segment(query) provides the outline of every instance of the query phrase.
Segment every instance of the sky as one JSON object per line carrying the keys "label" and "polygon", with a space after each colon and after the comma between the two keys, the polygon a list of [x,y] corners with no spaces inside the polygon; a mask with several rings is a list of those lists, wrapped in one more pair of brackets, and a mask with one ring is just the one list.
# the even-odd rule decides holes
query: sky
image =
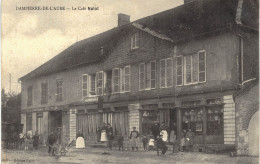
{"label": "sky", "polygon": [[[18,79],[23,76],[32,71],[64,50],[74,43],[113,28],[117,26],[117,14],[122,13],[130,15],[130,20],[133,21],[183,4],[183,0],[148,0],[144,1],[136,0],[2,0],[1,30],[1,71],[2,69],[1,85],[7,92],[11,91],[17,93],[21,91],[20,83],[18,83]],[[69,8],[71,9],[63,11],[45,10],[17,10],[17,8],[26,6],[55,7],[62,7]],[[71,8],[86,7],[93,7],[99,7],[99,10],[92,11],[84,10],[72,10]]]}

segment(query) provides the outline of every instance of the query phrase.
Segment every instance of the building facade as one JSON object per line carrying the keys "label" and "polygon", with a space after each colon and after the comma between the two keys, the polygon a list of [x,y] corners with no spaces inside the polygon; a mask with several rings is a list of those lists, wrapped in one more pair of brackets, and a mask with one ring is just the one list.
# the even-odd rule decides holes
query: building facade
{"label": "building facade", "polygon": [[[21,121],[24,125],[24,132],[29,130],[38,131],[41,135],[44,143],[50,131],[54,131],[62,142],[66,143],[70,140],[75,139],[78,129],[83,132],[86,140],[96,141],[97,137],[96,131],[104,122],[112,125],[115,135],[122,134],[127,141],[132,127],[136,127],[141,134],[148,134],[152,125],[156,122],[160,123],[164,122],[177,133],[177,139],[179,139],[183,130],[191,129],[195,134],[195,145],[205,145],[234,146],[236,142],[236,128],[234,95],[241,87],[242,82],[252,78],[258,78],[258,36],[256,16],[249,1],[231,0],[223,2],[219,0],[212,1],[196,0],[178,7],[132,22],[129,16],[122,14],[118,14],[118,27],[76,43],[43,65],[21,78],[22,84],[22,108]],[[245,14],[252,15],[252,19],[245,18]],[[214,7],[217,13],[211,12]],[[216,24],[213,20],[218,20]]]}

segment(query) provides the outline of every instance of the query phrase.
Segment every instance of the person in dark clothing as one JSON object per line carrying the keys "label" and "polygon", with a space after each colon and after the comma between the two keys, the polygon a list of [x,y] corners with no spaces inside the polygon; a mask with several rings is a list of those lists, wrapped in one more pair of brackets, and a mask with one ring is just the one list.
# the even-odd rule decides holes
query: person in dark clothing
{"label": "person in dark clothing", "polygon": [[37,131],[36,130],[35,134],[32,139],[33,139],[33,147],[36,151],[38,149],[39,141],[39,136]]}
{"label": "person in dark clothing", "polygon": [[53,130],[49,136],[48,135],[48,140],[47,141],[49,145],[48,153],[51,153],[51,155],[54,155],[54,149],[52,147],[56,141],[56,137],[53,132]]}
{"label": "person in dark clothing", "polygon": [[101,136],[101,128],[99,126],[96,132],[97,136],[97,142],[100,142]]}
{"label": "person in dark clothing", "polygon": [[148,140],[147,136],[145,135],[144,135],[142,140],[143,144],[144,151],[145,150],[147,150]]}
{"label": "person in dark clothing", "polygon": [[123,145],[124,137],[120,134],[119,133],[118,141],[119,151],[122,149],[123,151]]}
{"label": "person in dark clothing", "polygon": [[[157,146],[157,149],[158,149],[162,150],[162,154],[163,156],[166,152],[168,148],[163,140],[163,135],[161,135],[157,138],[156,142]],[[157,150],[157,156],[158,154],[159,156],[158,152]]]}
{"label": "person in dark clothing", "polygon": [[151,130],[154,137],[154,140],[156,140],[160,133],[160,129],[159,131],[160,125],[158,123],[154,123],[156,124],[152,125]]}
{"label": "person in dark clothing", "polygon": [[112,146],[113,134],[113,129],[110,124],[107,124],[107,130],[106,130],[108,142],[108,146],[110,150],[112,150]]}

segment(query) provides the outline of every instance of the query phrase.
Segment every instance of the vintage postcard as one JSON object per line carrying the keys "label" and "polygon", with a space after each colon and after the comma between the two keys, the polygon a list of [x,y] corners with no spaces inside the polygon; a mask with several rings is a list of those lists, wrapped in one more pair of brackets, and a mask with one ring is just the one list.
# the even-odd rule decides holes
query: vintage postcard
{"label": "vintage postcard", "polygon": [[1,53],[1,110],[1,160],[3,164],[44,163],[91,163],[95,164],[110,163],[174,163],[178,164],[197,163],[214,164],[231,163],[250,164],[259,162],[259,0],[148,0],[144,1],[130,0],[2,0]]}

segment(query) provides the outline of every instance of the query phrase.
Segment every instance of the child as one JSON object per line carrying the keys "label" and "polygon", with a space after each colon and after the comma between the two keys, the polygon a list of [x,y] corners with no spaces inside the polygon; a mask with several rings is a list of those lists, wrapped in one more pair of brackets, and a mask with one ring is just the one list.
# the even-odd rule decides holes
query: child
{"label": "child", "polygon": [[152,137],[149,141],[148,146],[148,150],[154,150],[154,139]]}
{"label": "child", "polygon": [[121,148],[123,151],[123,144],[124,138],[120,133],[118,139],[119,152]]}
{"label": "child", "polygon": [[142,140],[143,144],[143,147],[146,152],[147,149],[148,139],[146,135],[144,135]]}

